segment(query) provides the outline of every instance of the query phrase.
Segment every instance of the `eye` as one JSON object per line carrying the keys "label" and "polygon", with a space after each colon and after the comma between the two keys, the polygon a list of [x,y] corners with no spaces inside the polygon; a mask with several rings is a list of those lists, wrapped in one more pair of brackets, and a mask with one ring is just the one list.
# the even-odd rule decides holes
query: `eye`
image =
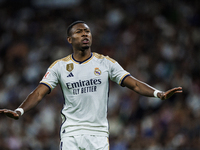
{"label": "eye", "polygon": [[81,31],[79,30],[77,31],[75,32],[77,33],[81,33]]}

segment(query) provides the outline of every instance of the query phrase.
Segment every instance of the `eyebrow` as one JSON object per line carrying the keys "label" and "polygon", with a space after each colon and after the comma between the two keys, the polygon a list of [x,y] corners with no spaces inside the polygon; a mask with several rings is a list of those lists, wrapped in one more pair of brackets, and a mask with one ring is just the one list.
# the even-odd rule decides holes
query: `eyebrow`
{"label": "eyebrow", "polygon": [[84,31],[90,30],[89,31],[91,30],[88,28],[83,28],[85,29],[79,28],[75,30],[74,31],[74,32],[79,31],[85,30]]}
{"label": "eyebrow", "polygon": [[85,30],[83,31],[89,30],[91,32],[90,28],[85,26],[86,27],[78,27],[78,28],[71,31],[72,34],[78,31]]}
{"label": "eyebrow", "polygon": [[74,31],[79,30],[89,30],[89,28],[83,28],[85,29],[81,28],[79,28]]}

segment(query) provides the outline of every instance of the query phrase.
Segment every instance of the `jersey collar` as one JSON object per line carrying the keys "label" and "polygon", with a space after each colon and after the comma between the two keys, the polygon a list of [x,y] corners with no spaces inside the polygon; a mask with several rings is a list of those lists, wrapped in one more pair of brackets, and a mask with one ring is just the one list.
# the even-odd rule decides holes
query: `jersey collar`
{"label": "jersey collar", "polygon": [[83,61],[78,61],[74,59],[73,54],[71,55],[72,61],[73,61],[78,64],[84,64],[88,62],[92,59],[93,55],[93,53],[91,53],[90,57],[87,59]]}

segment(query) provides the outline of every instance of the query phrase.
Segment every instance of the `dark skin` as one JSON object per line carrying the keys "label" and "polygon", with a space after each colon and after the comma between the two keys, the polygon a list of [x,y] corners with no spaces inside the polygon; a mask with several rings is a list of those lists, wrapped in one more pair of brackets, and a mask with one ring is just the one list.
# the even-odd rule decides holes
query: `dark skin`
{"label": "dark skin", "polygon": [[73,55],[74,59],[81,62],[87,59],[91,56],[91,52],[92,38],[91,32],[89,28],[86,24],[80,23],[75,25],[74,25],[72,29],[70,31],[70,35],[71,36],[67,37],[68,42],[72,45],[74,54]]}
{"label": "dark skin", "polygon": [[[74,25],[70,31],[70,33],[69,37],[67,37],[68,42],[72,45],[73,49],[73,55],[74,59],[81,62],[87,59],[91,56],[92,37],[90,29],[86,24],[82,23],[77,23],[79,24]],[[31,93],[28,96],[19,107],[24,109],[24,113],[35,107],[49,92],[49,88],[43,84],[39,84],[35,90]],[[132,76],[129,76],[124,79],[122,85],[125,86],[139,94],[150,97],[154,97],[153,93],[156,89],[152,87],[145,83],[140,81]],[[169,90],[165,92],[160,92],[156,95],[162,100],[164,100],[169,98],[176,93],[182,93],[182,87],[177,87]],[[21,115],[20,111],[15,111],[7,109],[0,109],[0,113],[4,114],[11,118],[18,119]]]}

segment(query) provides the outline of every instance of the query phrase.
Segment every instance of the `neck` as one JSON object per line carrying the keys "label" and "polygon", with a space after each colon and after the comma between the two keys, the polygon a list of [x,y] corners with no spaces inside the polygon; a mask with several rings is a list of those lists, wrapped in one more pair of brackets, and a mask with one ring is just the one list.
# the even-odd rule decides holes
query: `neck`
{"label": "neck", "polygon": [[87,59],[91,56],[91,50],[90,49],[87,49],[83,50],[77,50],[79,51],[74,50],[73,56],[76,61],[80,61],[81,62]]}

